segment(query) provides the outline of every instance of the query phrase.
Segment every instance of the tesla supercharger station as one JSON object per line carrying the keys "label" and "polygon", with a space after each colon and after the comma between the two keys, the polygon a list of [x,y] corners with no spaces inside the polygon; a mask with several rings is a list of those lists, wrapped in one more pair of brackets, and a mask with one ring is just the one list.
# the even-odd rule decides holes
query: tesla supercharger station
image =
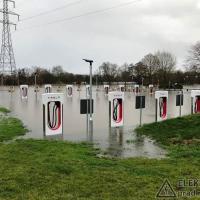
{"label": "tesla supercharger station", "polygon": [[61,93],[45,93],[47,94],[42,94],[43,112],[43,128],[44,136],[51,136],[56,135],[63,134],[63,96],[65,96]]}
{"label": "tesla supercharger station", "polygon": [[156,120],[157,122],[165,120],[168,118],[168,91],[157,91],[155,92],[156,106]]}
{"label": "tesla supercharger station", "polygon": [[109,85],[104,85],[104,90],[106,95],[108,95],[109,91]]}
{"label": "tesla supercharger station", "polygon": [[125,92],[125,86],[123,85],[119,85],[119,88],[120,92]]}
{"label": "tesla supercharger station", "polygon": [[22,99],[28,99],[28,85],[20,85],[20,94]]}
{"label": "tesla supercharger station", "polygon": [[124,124],[124,93],[122,92],[109,92],[109,110],[110,126],[113,127],[122,127]]}
{"label": "tesla supercharger station", "polygon": [[48,84],[46,85],[45,86],[45,93],[51,93],[52,91],[52,85]]}
{"label": "tesla supercharger station", "polygon": [[70,97],[74,96],[73,95],[73,86],[71,85],[67,85],[66,88],[67,92],[67,96]]}
{"label": "tesla supercharger station", "polygon": [[149,94],[152,95],[153,93],[154,85],[150,84],[152,85],[149,85]]}
{"label": "tesla supercharger station", "polygon": [[90,85],[86,85],[86,98],[89,98],[90,96]]}
{"label": "tesla supercharger station", "polygon": [[141,86],[137,85],[134,85],[134,88],[135,94],[139,94],[140,92],[139,87]]}
{"label": "tesla supercharger station", "polygon": [[200,90],[192,90],[191,92],[192,104],[192,108],[191,111],[192,109],[192,114],[200,113]]}

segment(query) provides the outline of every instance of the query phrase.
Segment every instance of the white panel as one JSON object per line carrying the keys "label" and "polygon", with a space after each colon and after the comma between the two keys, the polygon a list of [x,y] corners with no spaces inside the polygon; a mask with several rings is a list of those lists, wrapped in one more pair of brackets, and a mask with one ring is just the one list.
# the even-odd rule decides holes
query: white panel
{"label": "white panel", "polygon": [[44,123],[43,125],[45,128],[45,136],[52,136],[54,135],[63,134],[63,101],[64,95],[61,93],[47,93],[42,95],[42,100],[45,111],[44,113],[45,117]]}
{"label": "white panel", "polygon": [[168,91],[156,91],[155,93],[155,97],[157,100],[157,114],[156,112],[157,117],[157,121],[162,121],[167,119],[168,117]]}
{"label": "white panel", "polygon": [[111,109],[110,112],[111,114],[110,119],[111,123],[111,127],[120,127],[124,125],[124,93],[122,92],[109,92],[109,101],[111,105],[110,108]]}

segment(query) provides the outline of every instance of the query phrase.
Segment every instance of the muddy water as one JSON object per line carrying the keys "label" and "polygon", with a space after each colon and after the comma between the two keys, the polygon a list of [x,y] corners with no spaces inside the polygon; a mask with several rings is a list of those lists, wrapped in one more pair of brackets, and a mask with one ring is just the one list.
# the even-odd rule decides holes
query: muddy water
{"label": "muddy water", "polygon": [[[75,142],[86,141],[91,141],[94,143],[109,155],[123,157],[139,157],[139,156],[151,158],[160,158],[164,157],[166,152],[159,147],[151,139],[144,137],[138,137],[133,131],[139,124],[140,111],[135,109],[135,94],[127,92],[125,94],[125,109],[124,113],[125,117],[124,122],[124,127],[119,129],[113,129],[109,128],[109,109],[108,97],[104,95],[103,86],[99,92],[96,92],[96,88],[93,88],[93,97],[95,102],[94,107],[94,129],[92,137],[87,134],[86,127],[86,115],[80,115],[80,99],[84,99],[86,96],[86,91],[84,85],[79,93],[76,87],[74,87],[74,91],[73,98],[68,98],[66,94],[65,87],[61,88],[61,92],[65,93],[64,104],[64,132],[63,139],[66,140]],[[7,88],[1,88],[0,95],[0,105],[8,107],[12,112],[12,114],[21,119],[30,131],[24,138],[44,138],[43,133],[43,127],[41,93],[44,93],[44,88],[40,88],[40,91],[36,94],[33,87],[29,89],[28,96],[28,100],[21,100],[19,90],[16,86],[14,93],[9,93]],[[147,90],[145,93],[146,99],[146,107],[143,111],[143,123],[155,122],[155,102],[154,95],[149,95]],[[176,96],[177,92],[169,92],[169,118],[173,118],[179,116],[179,107],[176,107]],[[191,113],[191,104],[190,91],[184,90],[184,105],[182,108],[182,114],[186,115]],[[57,86],[53,87],[53,92],[57,92]]]}

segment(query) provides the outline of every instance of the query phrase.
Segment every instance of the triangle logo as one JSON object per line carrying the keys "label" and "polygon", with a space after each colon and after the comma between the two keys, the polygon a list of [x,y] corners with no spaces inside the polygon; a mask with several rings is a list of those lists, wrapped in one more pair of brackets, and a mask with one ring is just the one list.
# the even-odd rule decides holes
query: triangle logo
{"label": "triangle logo", "polygon": [[158,198],[175,198],[177,197],[176,194],[169,181],[166,179],[159,190],[159,191],[156,196]]}

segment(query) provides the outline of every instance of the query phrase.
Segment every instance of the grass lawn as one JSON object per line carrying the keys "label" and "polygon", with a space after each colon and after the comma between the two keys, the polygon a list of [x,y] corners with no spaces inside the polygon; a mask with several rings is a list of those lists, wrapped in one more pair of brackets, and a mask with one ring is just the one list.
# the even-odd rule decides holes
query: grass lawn
{"label": "grass lawn", "polygon": [[22,122],[18,119],[12,117],[8,117],[6,114],[10,112],[8,109],[0,107],[0,142],[11,140],[15,137],[24,135],[27,131],[23,126]]}
{"label": "grass lawn", "polygon": [[10,110],[6,109],[8,108],[0,107],[0,113],[4,113],[5,114],[10,113]]}
{"label": "grass lawn", "polygon": [[[200,178],[200,147],[193,141],[198,142],[198,135],[194,130],[194,135],[189,138],[184,130],[180,131],[181,135],[171,134],[173,127],[167,127],[163,124],[170,122],[168,121],[158,124],[147,125],[137,130],[140,135],[145,133],[149,136],[154,138],[169,150],[169,158],[161,160],[139,158],[127,159],[117,159],[99,158],[95,155],[100,151],[90,145],[82,143],[77,144],[59,141],[33,140],[18,140],[8,144],[0,143],[0,199],[39,200],[55,199],[72,200],[147,200],[154,199],[164,179],[168,177],[176,193],[182,189],[176,186],[179,178]],[[19,120],[16,124],[20,129],[12,128],[13,136],[20,134],[23,127]],[[192,121],[192,117],[196,121],[200,120],[200,116],[187,117]],[[192,144],[186,144],[180,140],[191,140]],[[166,136],[164,141],[160,135],[168,134],[169,137]],[[162,130],[162,124],[170,131]],[[176,137],[178,137],[178,142],[174,142]],[[158,125],[161,128],[155,129]],[[159,135],[154,131],[159,131]],[[150,130],[146,133],[145,129]],[[196,125],[200,127],[200,123]],[[151,127],[153,131],[150,131]]]}

